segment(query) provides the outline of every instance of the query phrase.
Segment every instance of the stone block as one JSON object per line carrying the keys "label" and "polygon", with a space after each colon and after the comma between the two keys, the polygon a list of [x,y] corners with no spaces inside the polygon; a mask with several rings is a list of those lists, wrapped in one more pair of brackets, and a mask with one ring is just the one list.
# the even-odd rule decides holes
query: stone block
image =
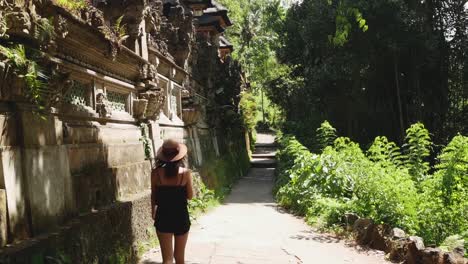
{"label": "stone block", "polygon": [[129,165],[112,168],[112,172],[116,179],[116,184],[118,191],[118,198],[120,198],[139,193],[143,191],[151,188],[151,165],[149,161],[145,161]]}
{"label": "stone block", "polygon": [[140,142],[141,135],[141,131],[139,127],[134,125],[124,124],[109,124],[105,126],[99,126],[99,143],[108,145],[119,144],[136,143]]}
{"label": "stone block", "polygon": [[24,239],[28,237],[28,227],[26,219],[25,198],[27,191],[24,184],[21,163],[21,150],[17,147],[10,147],[6,148],[0,148],[0,181],[2,186],[0,189],[6,190],[9,226],[8,224],[9,233],[14,235],[8,239],[14,241]]}
{"label": "stone block", "polygon": [[0,146],[17,146],[18,144],[18,136],[16,122],[15,118],[13,116],[5,114],[6,115],[0,115],[0,127],[2,130],[2,134],[0,137]]}
{"label": "stone block", "polygon": [[422,252],[425,248],[423,240],[421,237],[413,236],[408,237],[409,242],[407,245],[406,258],[405,256],[406,262],[406,264],[417,264],[422,263]]}
{"label": "stone block", "polygon": [[366,245],[371,241],[373,228],[374,225],[371,219],[361,218],[357,220],[356,220],[353,226],[353,230],[357,242],[362,245]]}
{"label": "stone block", "polygon": [[6,192],[4,189],[0,189],[0,247],[2,247],[6,245],[8,241],[7,234],[7,207]]}
{"label": "stone block", "polygon": [[389,227],[385,225],[375,225],[372,231],[371,240],[369,244],[371,248],[383,251],[388,251],[388,247],[389,247],[388,243]]}
{"label": "stone block", "polygon": [[87,144],[98,143],[99,139],[99,130],[97,126],[92,125],[92,123],[83,123],[85,124],[77,123],[64,123],[63,130],[63,136],[65,144]]}
{"label": "stone block", "polygon": [[146,241],[149,237],[148,230],[153,228],[150,212],[150,192],[146,192],[123,202],[119,202],[96,211],[82,215],[59,227],[52,233],[47,233],[30,240],[19,243],[7,248],[0,248],[0,263],[7,264],[51,263],[51,259],[60,259],[60,256],[66,256],[69,263],[115,263],[115,254],[119,252],[119,261],[125,263],[137,263],[137,251],[138,243]]}
{"label": "stone block", "polygon": [[406,238],[406,234],[402,229],[398,228],[393,228],[391,232],[391,235],[392,239],[402,239]]}
{"label": "stone block", "polygon": [[393,261],[400,262],[404,260],[407,254],[408,247],[408,243],[409,243],[407,239],[393,239],[388,242],[389,244],[389,259]]}
{"label": "stone block", "polygon": [[421,255],[422,263],[427,264],[439,264],[442,260],[443,255],[442,251],[438,248],[434,248],[428,247],[421,252]]}
{"label": "stone block", "polygon": [[68,158],[67,148],[64,146],[47,146],[49,147],[30,148],[24,150],[25,156],[25,177],[28,183],[29,188],[28,193],[30,201],[33,233],[38,234],[53,228],[64,220],[66,216],[74,213],[74,198]]}
{"label": "stone block", "polygon": [[103,167],[94,167],[81,173],[72,175],[73,191],[75,195],[76,208],[79,213],[89,212],[92,209],[99,208],[110,204],[116,201],[117,197],[117,188],[115,180],[113,176],[112,169]]}
{"label": "stone block", "polygon": [[61,135],[57,135],[56,126],[56,122],[59,122],[61,127],[61,122],[55,117],[51,115],[45,116],[40,116],[31,112],[27,110],[21,113],[21,120],[23,128],[23,139],[25,147],[32,147],[52,145],[57,145],[61,140]]}
{"label": "stone block", "polygon": [[73,174],[81,173],[88,170],[91,170],[96,167],[103,166],[105,167],[107,164],[106,155],[104,147],[102,144],[81,144],[79,145],[68,145],[67,147],[69,160],[69,164],[72,175]]}
{"label": "stone block", "polygon": [[135,163],[144,161],[146,159],[143,144],[141,142],[133,143],[113,145],[105,145],[105,153],[107,160],[108,167],[116,167]]}

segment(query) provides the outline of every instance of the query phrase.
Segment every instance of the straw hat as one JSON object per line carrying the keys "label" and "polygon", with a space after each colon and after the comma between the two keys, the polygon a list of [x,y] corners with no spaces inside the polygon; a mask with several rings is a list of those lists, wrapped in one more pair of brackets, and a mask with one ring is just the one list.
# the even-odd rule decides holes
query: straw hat
{"label": "straw hat", "polygon": [[163,142],[163,144],[158,151],[157,156],[158,159],[165,162],[174,162],[180,160],[186,156],[187,152],[187,146],[172,139],[168,139]]}

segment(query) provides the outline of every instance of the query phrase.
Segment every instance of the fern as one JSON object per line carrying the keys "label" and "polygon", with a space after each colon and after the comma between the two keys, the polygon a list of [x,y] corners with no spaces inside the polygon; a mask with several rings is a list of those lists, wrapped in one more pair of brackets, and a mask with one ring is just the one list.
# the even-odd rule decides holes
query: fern
{"label": "fern", "polygon": [[79,11],[83,9],[88,5],[87,1],[83,0],[54,0],[55,4],[70,11],[75,12]]}
{"label": "fern", "polygon": [[427,159],[430,155],[432,147],[431,139],[428,131],[422,123],[416,123],[406,130],[405,144],[403,145],[405,162],[405,166],[409,169],[409,173],[416,182],[420,182],[425,179],[430,167]]}
{"label": "fern", "polygon": [[371,161],[377,162],[388,165],[392,164],[396,166],[402,166],[402,155],[399,147],[393,142],[389,142],[385,136],[379,136],[375,138],[373,143],[368,150],[366,154]]}
{"label": "fern", "polygon": [[331,146],[335,143],[334,142],[337,137],[336,133],[336,129],[327,121],[324,121],[321,125],[316,131],[316,135],[315,139],[316,143],[316,148],[318,152],[322,152],[327,146]]}
{"label": "fern", "polygon": [[104,35],[110,40],[118,44],[120,47],[123,43],[129,36],[127,33],[126,25],[122,24],[123,18],[125,16],[121,15],[123,16],[118,17],[113,26],[110,27],[106,25],[104,25],[100,27],[99,28]]}
{"label": "fern", "polygon": [[45,88],[45,84],[40,78],[45,75],[42,70],[42,69],[35,61],[30,59],[27,57],[26,48],[22,45],[17,45],[10,48],[5,47],[0,45],[0,56],[4,57],[3,63],[8,66],[14,75],[23,80],[26,85],[27,91],[26,95],[31,101],[33,103],[39,106],[41,110],[43,107],[43,101],[41,95],[41,91]]}

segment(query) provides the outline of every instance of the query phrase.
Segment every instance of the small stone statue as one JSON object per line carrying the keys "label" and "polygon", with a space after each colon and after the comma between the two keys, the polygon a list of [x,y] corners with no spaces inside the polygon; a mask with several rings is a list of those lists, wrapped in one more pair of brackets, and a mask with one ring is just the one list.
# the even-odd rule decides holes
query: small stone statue
{"label": "small stone statue", "polygon": [[106,95],[103,93],[98,93],[96,97],[96,111],[99,115],[99,117],[103,118],[107,118],[111,116],[111,111],[108,105],[108,101]]}

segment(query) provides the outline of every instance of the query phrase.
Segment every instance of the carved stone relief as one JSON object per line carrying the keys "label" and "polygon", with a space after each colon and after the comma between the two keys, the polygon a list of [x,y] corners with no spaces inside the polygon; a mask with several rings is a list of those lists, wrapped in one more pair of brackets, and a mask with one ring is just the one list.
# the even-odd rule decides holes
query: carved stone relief
{"label": "carved stone relief", "polygon": [[161,111],[163,108],[165,103],[166,97],[163,92],[164,91],[153,90],[155,91],[148,91],[144,93],[140,94],[140,99],[144,99],[148,101],[144,117],[145,118],[153,120],[157,120]]}
{"label": "carved stone relief", "polygon": [[110,108],[109,103],[105,94],[101,92],[96,95],[96,111],[101,118],[107,118],[111,117],[112,113]]}

